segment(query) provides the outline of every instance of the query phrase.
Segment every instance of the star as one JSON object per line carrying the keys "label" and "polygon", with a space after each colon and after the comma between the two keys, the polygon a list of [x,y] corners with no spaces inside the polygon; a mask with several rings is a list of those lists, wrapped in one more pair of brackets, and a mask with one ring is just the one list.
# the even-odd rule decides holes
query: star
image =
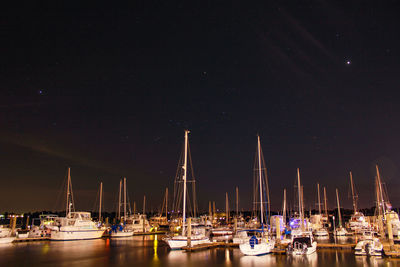
{"label": "star", "polygon": [[351,65],[352,62],[349,60],[347,60],[346,63],[346,65]]}

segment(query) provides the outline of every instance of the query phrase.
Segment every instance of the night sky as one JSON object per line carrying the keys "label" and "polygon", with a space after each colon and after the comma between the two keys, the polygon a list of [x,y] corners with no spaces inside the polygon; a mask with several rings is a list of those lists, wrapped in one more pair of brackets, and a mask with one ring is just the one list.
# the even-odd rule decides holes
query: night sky
{"label": "night sky", "polygon": [[156,210],[161,204],[165,186],[171,191],[186,128],[190,130],[190,141],[200,208],[207,209],[209,200],[215,200],[218,208],[224,208],[225,191],[230,194],[232,206],[235,187],[239,187],[241,209],[250,209],[252,202],[253,163],[259,133],[268,170],[272,209],[279,210],[282,205],[283,188],[287,188],[292,205],[296,171],[299,167],[304,186],[306,208],[316,208],[316,182],[327,187],[329,206],[335,208],[335,187],[339,189],[342,206],[350,209],[349,186],[349,173],[351,169],[359,194],[359,207],[374,206],[374,186],[375,164],[379,164],[382,176],[387,185],[391,202],[395,207],[399,207],[400,127],[400,4],[394,1],[265,1],[264,5],[252,5],[243,1],[137,1],[127,7],[110,2],[85,6],[74,2],[63,5],[57,1],[21,3],[14,7],[1,7],[0,124],[0,212],[10,211],[60,210],[64,207],[61,189],[69,165],[78,210],[93,210],[100,181],[104,181],[106,210],[112,211],[116,205],[119,179],[126,175],[130,199],[140,206],[146,193],[148,209]]}

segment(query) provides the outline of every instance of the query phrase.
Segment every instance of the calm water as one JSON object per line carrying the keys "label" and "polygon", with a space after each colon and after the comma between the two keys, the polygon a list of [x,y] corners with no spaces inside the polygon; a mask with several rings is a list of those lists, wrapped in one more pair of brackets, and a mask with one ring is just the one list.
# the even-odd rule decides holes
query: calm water
{"label": "calm water", "polygon": [[19,243],[0,246],[0,266],[177,266],[181,267],[185,266],[202,267],[225,266],[321,266],[325,267],[334,266],[400,266],[400,260],[360,257],[355,257],[351,250],[333,250],[327,249],[306,257],[278,255],[268,255],[257,257],[243,256],[238,248],[226,249],[214,249],[191,253],[187,253],[180,251],[170,251],[165,243],[161,240],[162,236],[143,236],[112,240],[104,239],[85,241]]}

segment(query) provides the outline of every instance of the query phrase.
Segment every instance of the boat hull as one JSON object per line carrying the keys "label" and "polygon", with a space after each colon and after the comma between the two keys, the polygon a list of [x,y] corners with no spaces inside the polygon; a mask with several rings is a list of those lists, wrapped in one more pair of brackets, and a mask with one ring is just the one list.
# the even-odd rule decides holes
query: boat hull
{"label": "boat hull", "polygon": [[[181,236],[175,236],[177,237],[170,238],[165,240],[171,249],[181,249],[186,246],[187,246],[187,237]],[[210,242],[209,238],[205,237],[200,237],[202,238],[191,238],[191,245],[193,246],[201,244],[209,243]]]}
{"label": "boat hull", "polygon": [[247,243],[243,243],[239,245],[240,251],[244,254],[248,256],[259,256],[271,253],[274,246],[274,244],[272,243],[265,243],[263,242],[258,244],[254,244],[252,247],[248,241]]}
{"label": "boat hull", "polygon": [[13,242],[16,238],[17,237],[1,237],[0,240],[0,244],[8,244]]}
{"label": "boat hull", "polygon": [[92,230],[64,231],[60,230],[62,231],[51,231],[50,238],[50,240],[57,241],[62,241],[79,240],[96,239],[101,238],[104,232],[104,230]]}
{"label": "boat hull", "polygon": [[133,236],[134,232],[132,231],[119,231],[117,232],[112,232],[110,236],[112,238],[128,237],[129,237]]}

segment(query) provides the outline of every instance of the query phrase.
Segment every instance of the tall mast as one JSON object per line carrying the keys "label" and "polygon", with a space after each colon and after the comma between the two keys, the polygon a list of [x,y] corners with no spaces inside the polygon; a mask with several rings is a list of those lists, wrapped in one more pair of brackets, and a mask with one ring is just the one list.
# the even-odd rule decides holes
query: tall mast
{"label": "tall mast", "polygon": [[379,195],[380,199],[380,203],[382,207],[383,215],[385,215],[385,205],[383,195],[382,184],[379,171],[378,166],[379,165],[376,165],[376,169],[378,182],[379,193],[380,193]]}
{"label": "tall mast", "polygon": [[119,197],[118,212],[118,218],[120,221],[121,217],[121,205],[122,191],[121,193],[122,189],[122,180],[120,180],[119,189]]}
{"label": "tall mast", "polygon": [[320,187],[319,183],[317,183],[317,187],[318,197],[318,209],[320,215],[321,213],[321,209],[320,194]]}
{"label": "tall mast", "polygon": [[146,197],[144,194],[143,203],[143,216],[145,213],[146,201]]}
{"label": "tall mast", "polygon": [[124,220],[126,220],[126,179],[124,176]]}
{"label": "tall mast", "polygon": [[325,216],[328,217],[327,204],[326,189],[326,187],[323,188],[324,194],[324,202]]}
{"label": "tall mast", "polygon": [[228,194],[226,191],[226,223],[229,223],[229,205],[228,200],[229,202],[228,198]]}
{"label": "tall mast", "polygon": [[185,230],[186,214],[186,193],[187,195],[186,188],[186,182],[187,176],[186,178],[187,172],[187,157],[188,139],[188,135],[189,131],[187,130],[185,130],[185,135],[184,154],[184,164],[182,168],[183,168],[183,181],[184,185],[183,192],[183,219],[182,223],[183,225],[182,230],[182,234],[185,234]]}
{"label": "tall mast", "polygon": [[302,231],[304,231],[304,220],[302,210],[302,199],[301,186],[300,179],[299,168],[297,168],[298,187],[298,196],[299,208],[299,212],[301,223],[300,221],[301,225]]}
{"label": "tall mast", "polygon": [[260,205],[261,219],[260,221],[262,226],[263,222],[263,206],[262,189],[262,178],[261,161],[261,153],[260,138],[258,135],[258,157],[259,181],[260,200]]}
{"label": "tall mast", "polygon": [[353,203],[354,214],[355,212],[356,214],[357,208],[357,196],[355,194],[355,190],[352,174],[351,170],[350,172],[350,176],[351,188]]}
{"label": "tall mast", "polygon": [[377,176],[375,180],[376,188],[376,199],[377,203],[378,215],[381,216],[382,214],[382,212],[380,200],[379,184],[378,178]]}
{"label": "tall mast", "polygon": [[336,187],[336,193],[337,201],[338,211],[339,223],[339,227],[342,227],[341,213],[340,206],[339,198],[338,194],[338,190]]}
{"label": "tall mast", "polygon": [[165,201],[166,203],[166,216],[168,219],[168,188],[167,186],[166,191]]}
{"label": "tall mast", "polygon": [[103,188],[103,184],[101,181],[100,186],[100,190],[99,205],[99,219],[100,223],[101,221],[102,217],[101,219],[102,204],[102,194]]}
{"label": "tall mast", "polygon": [[240,216],[239,215],[239,200],[238,187],[236,187],[236,217]]}
{"label": "tall mast", "polygon": [[284,190],[284,194],[283,209],[283,222],[285,226],[286,224],[286,187]]}
{"label": "tall mast", "polygon": [[71,180],[70,175],[70,169],[68,166],[67,182],[67,193],[66,198],[67,196],[66,203],[66,218],[67,216],[71,211],[70,202],[69,203],[70,187]]}

